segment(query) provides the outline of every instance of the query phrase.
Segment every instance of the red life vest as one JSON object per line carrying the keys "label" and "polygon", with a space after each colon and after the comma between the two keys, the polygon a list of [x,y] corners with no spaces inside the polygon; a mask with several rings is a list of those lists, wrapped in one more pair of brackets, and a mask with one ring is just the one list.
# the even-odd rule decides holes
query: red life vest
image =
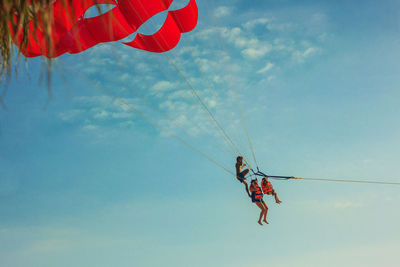
{"label": "red life vest", "polygon": [[257,199],[261,199],[263,198],[263,194],[261,189],[257,183],[256,185],[256,189],[254,193],[254,198]]}
{"label": "red life vest", "polygon": [[273,190],[272,184],[269,182],[267,178],[263,178],[261,182],[261,184],[262,190],[264,194],[268,194],[268,195],[272,194]]}

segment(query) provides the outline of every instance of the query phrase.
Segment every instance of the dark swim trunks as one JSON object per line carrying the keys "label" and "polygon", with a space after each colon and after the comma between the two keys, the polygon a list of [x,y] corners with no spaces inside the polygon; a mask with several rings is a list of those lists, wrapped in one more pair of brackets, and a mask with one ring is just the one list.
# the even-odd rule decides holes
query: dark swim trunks
{"label": "dark swim trunks", "polygon": [[240,173],[239,173],[237,177],[240,182],[243,183],[243,181],[245,181],[244,173],[242,172]]}
{"label": "dark swim trunks", "polygon": [[253,203],[257,202],[261,202],[264,200],[260,199],[256,199],[255,197],[255,193],[254,191],[251,195],[251,198]]}

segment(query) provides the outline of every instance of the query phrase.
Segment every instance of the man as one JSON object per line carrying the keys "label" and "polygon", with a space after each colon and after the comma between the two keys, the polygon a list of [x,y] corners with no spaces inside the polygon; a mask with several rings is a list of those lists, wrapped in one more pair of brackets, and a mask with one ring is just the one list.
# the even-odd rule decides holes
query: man
{"label": "man", "polygon": [[246,169],[242,171],[242,168],[246,166],[246,164],[243,164],[243,157],[238,155],[236,165],[235,164],[236,171],[236,177],[239,181],[245,185],[245,189],[249,197],[251,198],[251,196],[249,192],[248,184],[247,184],[245,176],[250,172],[248,171],[250,170]]}

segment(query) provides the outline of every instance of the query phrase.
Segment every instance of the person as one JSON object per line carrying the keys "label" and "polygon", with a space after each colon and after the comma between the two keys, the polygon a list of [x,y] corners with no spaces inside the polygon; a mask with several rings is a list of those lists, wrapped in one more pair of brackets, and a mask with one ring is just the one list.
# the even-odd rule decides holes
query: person
{"label": "person", "polygon": [[247,184],[245,176],[249,173],[249,169],[246,169],[242,171],[242,168],[246,166],[246,164],[243,164],[243,157],[238,155],[236,165],[235,164],[236,171],[236,177],[239,181],[245,185],[245,189],[249,197],[251,197],[250,193],[249,192],[248,184]]}
{"label": "person", "polygon": [[267,224],[269,224],[266,218],[268,210],[268,208],[266,204],[263,200],[263,195],[262,191],[257,182],[257,179],[255,179],[251,181],[250,185],[250,189],[252,202],[256,204],[260,209],[260,214],[258,222],[261,225],[263,225],[261,221],[263,217],[263,222],[265,222]]}
{"label": "person", "polygon": [[263,193],[269,195],[273,195],[275,199],[275,202],[278,204],[282,203],[279,198],[272,185],[266,177],[264,177],[261,182],[261,186]]}

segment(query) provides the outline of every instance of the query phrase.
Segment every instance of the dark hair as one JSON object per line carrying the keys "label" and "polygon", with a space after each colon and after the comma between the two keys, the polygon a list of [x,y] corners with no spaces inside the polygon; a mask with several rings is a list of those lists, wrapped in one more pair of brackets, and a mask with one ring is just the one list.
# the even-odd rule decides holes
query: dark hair
{"label": "dark hair", "polygon": [[238,156],[237,159],[238,162],[241,158],[242,159],[244,158],[242,156]]}

